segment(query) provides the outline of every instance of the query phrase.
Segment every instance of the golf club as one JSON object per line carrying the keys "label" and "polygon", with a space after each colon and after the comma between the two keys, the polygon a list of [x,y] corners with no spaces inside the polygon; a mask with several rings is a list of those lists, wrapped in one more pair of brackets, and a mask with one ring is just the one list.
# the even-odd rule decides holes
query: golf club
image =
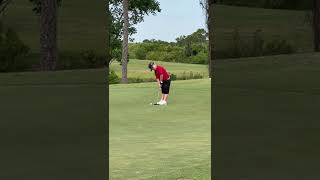
{"label": "golf club", "polygon": [[157,90],[156,94],[158,95],[154,96],[157,98],[153,100],[154,101],[149,104],[151,105],[160,105],[158,104],[157,103],[158,98],[159,100],[159,91]]}

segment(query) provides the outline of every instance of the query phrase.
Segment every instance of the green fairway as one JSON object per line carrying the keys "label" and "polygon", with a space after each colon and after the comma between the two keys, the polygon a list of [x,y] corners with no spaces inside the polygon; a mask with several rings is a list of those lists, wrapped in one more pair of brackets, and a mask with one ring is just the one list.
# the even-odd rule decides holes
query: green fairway
{"label": "green fairway", "polygon": [[106,90],[105,80],[102,73],[96,76],[96,72],[84,71],[56,72],[20,73],[0,74],[0,97],[1,101],[0,106],[1,122],[0,120],[1,161],[0,165],[1,171],[0,179],[20,180],[22,179],[45,180],[68,180],[75,179],[80,180],[97,179],[101,179],[105,176],[104,163],[104,128],[106,101],[105,102]]}
{"label": "green fairway", "polygon": [[[58,15],[58,35],[59,51],[79,51],[89,49],[93,49],[99,52],[104,52],[106,48],[106,20],[105,1],[85,1],[70,0],[66,1],[62,1],[62,5],[59,9]],[[31,47],[32,52],[39,52],[39,19],[32,11],[32,3],[27,0],[17,0],[12,2],[5,14],[2,18],[5,25],[11,27],[18,32],[21,38],[27,45]]]}
{"label": "green fairway", "polygon": [[244,41],[252,40],[253,32],[258,29],[262,30],[266,41],[269,41],[275,39],[285,39],[294,44],[294,46],[298,48],[298,51],[313,51],[313,42],[312,25],[307,23],[306,22],[306,12],[304,11],[282,10],[266,9],[242,7],[227,6],[221,5],[216,5],[215,10],[215,43],[218,51],[219,50],[225,49],[226,46],[232,42],[232,33],[236,27]]}
{"label": "green fairway", "polygon": [[[170,73],[173,73],[177,75],[177,76],[181,76],[184,72],[188,75],[192,70],[193,74],[198,73],[204,77],[205,78],[209,77],[208,76],[208,67],[209,66],[205,65],[190,64],[180,63],[162,62],[154,62],[164,66]],[[147,66],[150,61],[148,60],[142,60],[130,59],[128,66],[128,77],[131,78],[153,79],[154,79],[154,72],[150,72],[150,71]],[[117,75],[121,77],[121,67],[118,62],[113,62],[110,67],[110,69],[115,71]]]}
{"label": "green fairway", "polygon": [[134,84],[124,85],[113,85],[109,86],[110,90],[109,114],[110,124],[110,134],[109,139],[110,151],[109,155],[110,161],[110,179],[115,180],[140,179],[165,180],[188,179],[206,180],[211,178],[210,168],[211,146],[210,140],[211,108],[210,91],[210,79],[204,79],[200,80],[173,81],[171,87],[171,92],[167,106],[151,106],[149,102],[154,102],[157,96],[157,87],[155,83]]}
{"label": "green fairway", "polygon": [[320,125],[319,118],[320,96],[320,86],[319,82],[320,72],[320,53],[316,54],[306,54],[273,56],[256,58],[233,59],[220,61],[215,61],[214,93],[213,97],[215,110],[213,114],[214,125],[213,134],[215,143],[213,149],[217,157],[215,161],[214,179],[229,179],[238,180],[242,179],[253,180],[268,180],[272,179],[279,180],[305,179],[312,180],[318,179],[318,172],[315,167],[318,167],[320,147],[318,141]]}

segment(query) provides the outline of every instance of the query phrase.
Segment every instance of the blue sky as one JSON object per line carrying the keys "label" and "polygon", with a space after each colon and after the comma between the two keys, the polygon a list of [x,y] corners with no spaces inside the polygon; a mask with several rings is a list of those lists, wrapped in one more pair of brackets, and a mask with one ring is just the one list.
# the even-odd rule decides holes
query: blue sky
{"label": "blue sky", "polygon": [[160,3],[160,8],[163,10],[155,16],[151,15],[150,16],[146,16],[144,22],[136,25],[137,31],[136,35],[131,36],[136,40],[133,42],[140,42],[146,39],[158,39],[171,42],[175,40],[178,36],[190,34],[195,31],[199,28],[205,28],[205,18],[202,10],[199,4],[199,0],[158,0]]}

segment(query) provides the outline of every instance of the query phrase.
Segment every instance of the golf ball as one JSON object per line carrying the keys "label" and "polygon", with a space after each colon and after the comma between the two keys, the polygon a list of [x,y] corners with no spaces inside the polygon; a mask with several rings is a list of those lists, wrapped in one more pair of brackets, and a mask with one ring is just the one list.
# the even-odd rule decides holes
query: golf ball
{"label": "golf ball", "polygon": [[152,103],[149,104],[152,105]]}

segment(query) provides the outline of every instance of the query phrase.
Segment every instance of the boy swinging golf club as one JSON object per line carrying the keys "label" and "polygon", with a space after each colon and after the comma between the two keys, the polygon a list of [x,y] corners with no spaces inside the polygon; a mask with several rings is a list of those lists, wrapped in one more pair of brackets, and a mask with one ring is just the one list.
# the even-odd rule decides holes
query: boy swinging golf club
{"label": "boy swinging golf club", "polygon": [[161,100],[154,105],[167,105],[167,101],[169,93],[170,87],[170,76],[166,69],[162,66],[158,65],[153,62],[151,62],[148,65],[148,69],[149,67],[150,71],[154,70],[158,86],[162,93]]}

